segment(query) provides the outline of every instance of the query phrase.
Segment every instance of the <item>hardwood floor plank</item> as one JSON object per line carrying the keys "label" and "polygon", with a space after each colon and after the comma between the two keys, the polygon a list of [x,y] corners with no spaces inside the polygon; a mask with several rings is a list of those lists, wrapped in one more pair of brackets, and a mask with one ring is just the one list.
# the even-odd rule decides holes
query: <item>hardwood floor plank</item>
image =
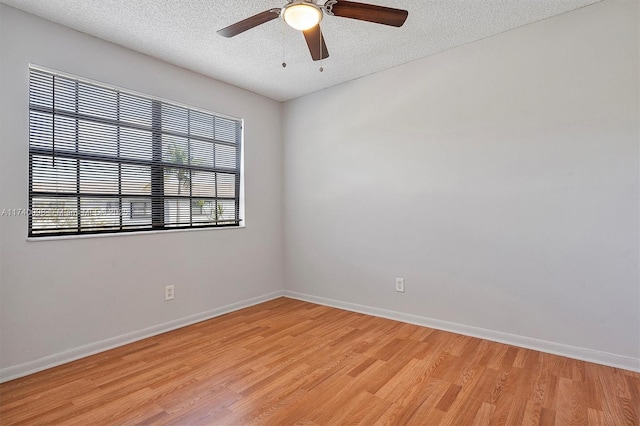
{"label": "hardwood floor plank", "polygon": [[437,409],[442,411],[447,412],[455,400],[462,389],[461,385],[450,384],[448,390],[438,402],[436,406]]}
{"label": "hardwood floor plank", "polygon": [[[543,406],[540,411],[539,426],[553,426],[555,423],[555,416],[556,414],[554,410],[549,409]],[[607,423],[601,422],[594,422],[596,423],[590,421],[589,424],[595,426],[600,425],[604,425]]]}
{"label": "hardwood floor plank", "polygon": [[598,425],[605,424],[605,420],[602,411],[596,410],[588,407],[587,412],[587,420],[589,425]]}
{"label": "hardwood floor plank", "polygon": [[500,403],[495,404],[495,408],[490,418],[490,425],[502,426],[507,425],[507,420],[509,416],[511,406],[514,398],[513,394],[506,393],[501,396]]}
{"label": "hardwood floor plank", "polygon": [[365,371],[376,362],[380,361],[374,358],[365,358],[362,362],[350,371],[347,374],[352,377],[356,377],[360,374]]}
{"label": "hardwood floor plank", "polygon": [[495,405],[483,402],[474,419],[472,423],[473,426],[483,426],[490,425],[492,415],[495,410]]}
{"label": "hardwood floor plank", "polygon": [[572,425],[587,425],[587,412],[580,387],[574,381],[560,376],[558,387],[558,394],[556,408],[556,417],[561,424]]}
{"label": "hardwood floor plank", "polygon": [[514,397],[511,402],[508,414],[506,419],[505,424],[510,425],[522,425],[526,409],[527,399],[520,398]]}
{"label": "hardwood floor plank", "polygon": [[448,384],[437,379],[430,378],[428,375],[416,377],[414,381],[408,385],[408,389],[404,390],[396,388],[396,392],[403,392],[396,395],[389,395],[392,397],[396,407],[395,411],[389,413],[390,417],[398,424],[410,424],[413,419],[421,418],[422,414],[419,411],[423,406],[431,408],[435,407],[435,403],[427,402],[428,398],[441,399],[448,388]]}
{"label": "hardwood floor plank", "polygon": [[436,408],[438,402],[442,399],[449,389],[450,384],[437,379],[432,379],[427,386],[428,386],[429,392],[424,397],[420,405],[410,418],[407,424],[423,425],[439,424],[445,412]]}
{"label": "hardwood floor plank", "polygon": [[472,398],[466,400],[462,403],[463,399],[460,399],[453,404],[445,414],[440,422],[441,425],[452,426],[467,425],[471,425],[475,419],[482,406],[483,402],[478,399]]}
{"label": "hardwood floor plank", "polygon": [[206,425],[439,425],[640,425],[640,374],[572,359],[404,323],[285,298],[280,298],[79,360],[0,385],[0,425],[28,424],[83,425],[93,424]]}
{"label": "hardwood floor plank", "polygon": [[537,402],[533,400],[528,400],[523,414],[523,424],[534,425],[539,425],[542,411],[543,407]]}

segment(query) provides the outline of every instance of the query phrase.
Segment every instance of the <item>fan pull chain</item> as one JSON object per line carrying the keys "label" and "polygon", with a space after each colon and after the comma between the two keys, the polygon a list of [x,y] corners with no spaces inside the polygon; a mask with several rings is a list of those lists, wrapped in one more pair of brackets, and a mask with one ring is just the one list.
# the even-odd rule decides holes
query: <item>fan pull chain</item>
{"label": "fan pull chain", "polygon": [[320,66],[319,71],[322,73],[324,71],[323,64],[323,48],[322,50],[323,38],[322,40],[323,34],[318,24],[318,27],[320,35],[319,39],[320,49],[319,48],[320,54]]}
{"label": "fan pull chain", "polygon": [[282,66],[284,68],[286,68],[287,64],[286,65],[285,54],[285,29],[283,25],[281,26],[282,30],[281,32],[282,36],[282,61],[283,59]]}

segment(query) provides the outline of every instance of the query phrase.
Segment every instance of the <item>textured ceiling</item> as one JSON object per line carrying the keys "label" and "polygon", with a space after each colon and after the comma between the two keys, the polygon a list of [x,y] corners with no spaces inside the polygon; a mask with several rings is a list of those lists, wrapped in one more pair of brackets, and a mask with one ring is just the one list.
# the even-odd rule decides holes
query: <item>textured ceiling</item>
{"label": "textured ceiling", "polygon": [[[291,99],[490,36],[600,1],[596,0],[359,0],[364,2],[409,10],[409,16],[404,26],[397,28],[326,15],[321,24],[330,55],[322,64],[324,72],[319,72],[320,62],[313,62],[302,35],[277,19],[229,39],[217,35],[216,31],[249,16],[284,4],[286,0],[0,0],[4,3],[83,32],[280,101]],[[283,55],[288,67],[282,68]]]}

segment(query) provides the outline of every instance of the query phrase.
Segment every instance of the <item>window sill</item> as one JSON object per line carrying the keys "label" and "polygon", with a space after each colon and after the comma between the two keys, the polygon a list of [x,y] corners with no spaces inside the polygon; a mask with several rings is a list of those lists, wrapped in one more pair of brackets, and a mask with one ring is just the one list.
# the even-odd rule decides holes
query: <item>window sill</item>
{"label": "window sill", "polygon": [[98,238],[124,237],[146,235],[166,234],[182,232],[203,232],[212,231],[229,230],[242,229],[246,228],[246,225],[238,225],[240,226],[226,227],[211,227],[188,229],[173,229],[149,231],[132,232],[110,233],[97,234],[75,235],[66,235],[34,237],[27,237],[25,241],[30,242],[50,241],[61,240],[85,239]]}

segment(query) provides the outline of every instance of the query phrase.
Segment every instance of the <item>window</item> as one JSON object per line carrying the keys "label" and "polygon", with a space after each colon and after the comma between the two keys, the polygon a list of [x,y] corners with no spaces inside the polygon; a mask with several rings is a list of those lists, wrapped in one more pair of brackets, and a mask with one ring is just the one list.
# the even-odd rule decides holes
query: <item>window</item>
{"label": "window", "polygon": [[30,68],[29,203],[29,237],[143,231],[189,228],[238,226],[240,222],[240,178],[242,121],[35,68]]}
{"label": "window", "polygon": [[130,207],[130,218],[139,217],[145,217],[147,218],[151,216],[150,203],[142,201],[132,201],[129,203]]}

